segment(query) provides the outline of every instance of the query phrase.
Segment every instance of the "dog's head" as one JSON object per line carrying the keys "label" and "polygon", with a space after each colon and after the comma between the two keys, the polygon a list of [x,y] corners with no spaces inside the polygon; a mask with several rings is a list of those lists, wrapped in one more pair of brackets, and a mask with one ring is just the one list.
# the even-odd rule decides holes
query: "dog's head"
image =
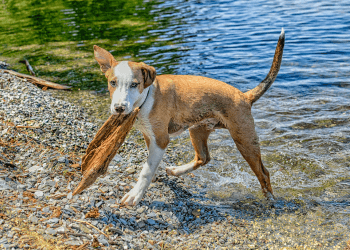
{"label": "dog's head", "polygon": [[110,108],[112,114],[128,114],[137,107],[141,105],[147,95],[147,91],[143,91],[152,84],[156,77],[156,71],[153,67],[149,66],[144,63],[140,63],[125,61],[118,62],[109,52],[95,45],[94,46],[94,52],[95,58],[99,64],[101,70],[105,75],[108,80],[108,88],[112,102]]}

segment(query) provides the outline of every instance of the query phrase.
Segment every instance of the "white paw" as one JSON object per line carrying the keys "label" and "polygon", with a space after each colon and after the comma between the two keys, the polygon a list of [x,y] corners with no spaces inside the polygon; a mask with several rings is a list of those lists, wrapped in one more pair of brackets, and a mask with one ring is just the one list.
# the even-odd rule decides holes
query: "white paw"
{"label": "white paw", "polygon": [[136,185],[135,187],[126,194],[124,196],[121,201],[121,204],[126,205],[134,206],[138,204],[141,200],[143,196],[144,191],[139,188],[138,189]]}
{"label": "white paw", "polygon": [[177,168],[179,167],[167,167],[166,170],[167,175],[172,176],[178,176],[177,173]]}

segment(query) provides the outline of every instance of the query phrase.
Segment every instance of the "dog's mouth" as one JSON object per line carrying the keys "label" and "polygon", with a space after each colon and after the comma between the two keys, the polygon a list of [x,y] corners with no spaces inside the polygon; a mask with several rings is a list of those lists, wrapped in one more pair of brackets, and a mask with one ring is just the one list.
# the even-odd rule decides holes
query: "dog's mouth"
{"label": "dog's mouth", "polygon": [[117,109],[113,107],[115,106],[111,105],[110,111],[111,115],[123,117],[121,116],[125,116],[131,113],[128,108],[120,109],[117,108]]}

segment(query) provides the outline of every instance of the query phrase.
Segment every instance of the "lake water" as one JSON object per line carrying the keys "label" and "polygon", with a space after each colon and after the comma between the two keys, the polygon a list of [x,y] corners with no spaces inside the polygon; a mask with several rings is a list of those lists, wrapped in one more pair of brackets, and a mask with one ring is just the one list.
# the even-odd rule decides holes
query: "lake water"
{"label": "lake water", "polygon": [[[157,68],[158,74],[183,74],[200,75],[221,80],[243,91],[253,88],[266,76],[270,68],[275,48],[281,29],[285,28],[286,40],[282,65],[276,81],[268,91],[252,108],[260,141],[263,160],[271,175],[272,184],[276,197],[314,201],[329,211],[345,215],[350,215],[350,2],[345,0],[331,1],[289,1],[255,0],[251,1],[203,0],[199,1],[169,0],[161,1],[57,1],[37,7],[30,5],[35,1],[7,1],[1,12],[1,30],[2,48],[0,60],[7,60],[16,69],[24,71],[24,67],[16,62],[23,57],[28,58],[41,76],[79,88],[105,90],[105,81],[98,71],[99,67],[93,60],[92,43],[110,50],[118,59],[143,61]],[[212,161],[194,173],[208,185],[204,192],[223,201],[235,201],[248,194],[261,198],[259,183],[237,150],[227,131],[219,130],[211,135],[210,142]],[[193,151],[186,137],[179,137],[181,145],[190,152],[184,155],[184,162],[192,160]]]}

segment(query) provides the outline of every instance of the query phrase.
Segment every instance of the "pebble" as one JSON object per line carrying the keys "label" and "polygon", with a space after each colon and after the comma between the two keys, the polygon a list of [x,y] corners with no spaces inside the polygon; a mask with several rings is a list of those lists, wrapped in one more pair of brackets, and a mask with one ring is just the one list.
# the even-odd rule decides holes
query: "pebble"
{"label": "pebble", "polygon": [[46,233],[52,235],[56,234],[56,230],[51,228],[50,228],[46,230]]}
{"label": "pebble", "polygon": [[44,194],[44,192],[42,191],[36,191],[34,194],[36,198],[39,198],[43,196]]}

